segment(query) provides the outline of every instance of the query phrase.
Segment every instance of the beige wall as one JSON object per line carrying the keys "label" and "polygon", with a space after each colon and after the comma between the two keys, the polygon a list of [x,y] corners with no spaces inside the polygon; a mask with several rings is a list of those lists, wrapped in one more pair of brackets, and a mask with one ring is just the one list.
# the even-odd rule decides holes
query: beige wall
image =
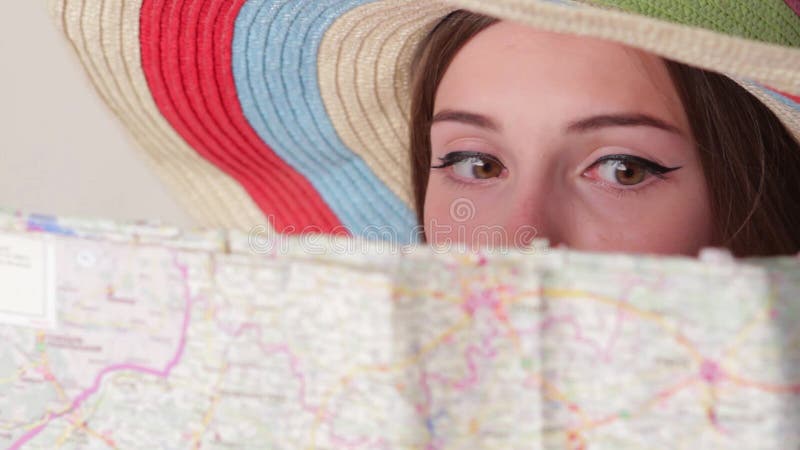
{"label": "beige wall", "polygon": [[169,194],[135,150],[132,141],[107,107],[99,100],[72,51],[47,13],[46,0],[2,0],[0,4],[0,208],[51,214],[87,217],[100,217],[120,220],[157,219],[180,226],[192,226],[194,222]]}

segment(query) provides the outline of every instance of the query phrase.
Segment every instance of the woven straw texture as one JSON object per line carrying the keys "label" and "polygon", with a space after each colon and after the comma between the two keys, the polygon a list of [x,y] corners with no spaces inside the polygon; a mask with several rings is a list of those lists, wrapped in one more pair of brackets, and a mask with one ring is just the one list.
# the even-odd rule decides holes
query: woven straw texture
{"label": "woven straw texture", "polygon": [[264,221],[263,216],[241,186],[199,155],[183,140],[163,117],[156,105],[142,69],[138,18],[142,2],[115,0],[102,1],[56,0],[49,3],[50,11],[58,21],[96,89],[112,110],[119,116],[143,150],[144,157],[187,209],[203,225],[228,228],[245,228]]}
{"label": "woven straw texture", "polygon": [[762,0],[756,8],[749,2],[720,2],[716,5],[688,1],[582,0],[140,0],[52,0],[50,6],[99,93],[131,131],[152,166],[203,225],[244,229],[268,222],[279,232],[316,231],[359,234],[379,226],[413,241],[414,219],[407,151],[409,80],[408,65],[417,43],[442,16],[456,8],[465,8],[546,30],[609,39],[696,66],[725,73],[767,104],[800,140],[800,18],[793,12],[798,0]]}

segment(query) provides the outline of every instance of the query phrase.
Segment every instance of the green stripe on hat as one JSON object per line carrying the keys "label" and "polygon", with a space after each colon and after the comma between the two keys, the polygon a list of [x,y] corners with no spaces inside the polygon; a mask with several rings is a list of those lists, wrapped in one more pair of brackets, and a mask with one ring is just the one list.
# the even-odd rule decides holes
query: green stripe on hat
{"label": "green stripe on hat", "polygon": [[586,3],[610,7],[628,12],[696,27],[700,27],[727,34],[759,41],[793,47],[800,47],[800,17],[782,0],[586,0]]}

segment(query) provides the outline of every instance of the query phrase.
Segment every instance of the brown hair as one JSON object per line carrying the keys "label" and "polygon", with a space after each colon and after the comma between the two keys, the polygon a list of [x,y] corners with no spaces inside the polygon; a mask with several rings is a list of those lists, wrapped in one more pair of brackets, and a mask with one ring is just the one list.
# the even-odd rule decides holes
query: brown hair
{"label": "brown hair", "polygon": [[[800,176],[800,145],[770,109],[741,86],[723,75],[663,59],[678,92],[690,123],[702,164],[709,192],[716,237],[712,245],[729,248],[736,256],[771,255],[797,253],[800,249]],[[436,91],[448,67],[460,49],[475,35],[499,20],[463,10],[457,10],[444,17],[418,46],[412,64],[412,95],[410,113],[410,153],[417,220],[422,224],[426,190],[431,163],[430,130]]]}

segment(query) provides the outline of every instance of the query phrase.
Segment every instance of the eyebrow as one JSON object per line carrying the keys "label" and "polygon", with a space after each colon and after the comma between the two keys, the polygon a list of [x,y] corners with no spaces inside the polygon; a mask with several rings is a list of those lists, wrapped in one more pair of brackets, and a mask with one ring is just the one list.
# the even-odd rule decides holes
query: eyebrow
{"label": "eyebrow", "polygon": [[499,131],[502,129],[498,124],[488,117],[483,115],[464,111],[450,110],[442,110],[434,115],[431,123],[444,122],[448,121],[461,123],[491,130],[492,131]]}
{"label": "eyebrow", "polygon": [[572,122],[566,128],[566,132],[585,132],[608,127],[641,126],[647,126],[656,128],[683,136],[683,132],[675,126],[668,123],[660,119],[641,113],[623,113],[621,114],[605,114],[593,116]]}
{"label": "eyebrow", "polygon": [[[566,128],[566,132],[586,132],[609,127],[647,126],[656,128],[683,136],[683,132],[675,126],[655,117],[641,113],[621,113],[619,114],[602,114],[581,119],[570,123]],[[490,118],[480,114],[456,110],[443,110],[433,116],[432,123],[449,121],[461,123],[487,129],[493,131],[501,131],[502,127]]]}

